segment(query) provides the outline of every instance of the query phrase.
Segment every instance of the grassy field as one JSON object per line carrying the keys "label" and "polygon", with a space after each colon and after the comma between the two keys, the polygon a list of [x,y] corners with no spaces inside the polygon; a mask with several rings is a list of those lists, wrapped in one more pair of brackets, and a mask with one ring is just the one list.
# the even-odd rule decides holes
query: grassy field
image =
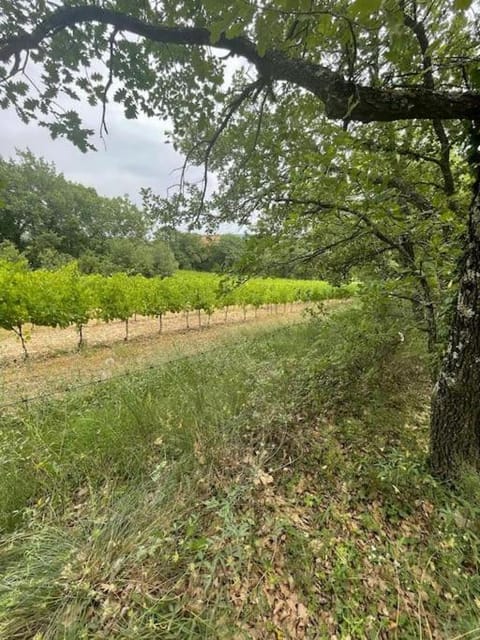
{"label": "grassy field", "polygon": [[480,485],[470,477],[455,492],[437,483],[428,474],[426,455],[429,385],[422,342],[400,319],[377,317],[355,307],[337,311],[329,319],[237,337],[208,354],[195,355],[146,372],[31,407],[28,411],[4,418],[0,438],[2,481],[0,488],[0,520],[3,531],[0,554],[0,638],[40,640],[198,638],[238,639],[327,638],[333,639],[380,638],[472,639],[480,637],[480,580],[479,575]]}

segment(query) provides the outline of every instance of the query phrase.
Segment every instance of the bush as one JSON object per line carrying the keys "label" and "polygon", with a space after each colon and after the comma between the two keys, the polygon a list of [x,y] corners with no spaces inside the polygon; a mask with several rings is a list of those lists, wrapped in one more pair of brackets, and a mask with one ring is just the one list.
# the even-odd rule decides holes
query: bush
{"label": "bush", "polygon": [[371,406],[398,384],[398,377],[411,376],[414,370],[416,375],[423,371],[426,355],[423,337],[416,331],[408,306],[387,300],[365,297],[355,304],[334,314],[319,322],[318,335],[313,347],[299,371],[297,387],[303,406],[317,411],[329,408],[338,413],[362,414],[366,406]]}

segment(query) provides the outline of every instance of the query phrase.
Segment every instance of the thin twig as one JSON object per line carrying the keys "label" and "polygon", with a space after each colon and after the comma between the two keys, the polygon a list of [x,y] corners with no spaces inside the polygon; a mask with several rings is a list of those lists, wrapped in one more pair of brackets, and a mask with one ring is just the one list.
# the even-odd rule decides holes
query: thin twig
{"label": "thin twig", "polygon": [[105,86],[102,97],[102,113],[100,129],[100,138],[104,139],[103,133],[108,136],[108,129],[106,123],[106,113],[108,97],[108,93],[113,83],[113,65],[115,49],[115,38],[119,30],[115,28],[112,32],[109,39],[109,60],[108,64],[109,72],[108,80]]}

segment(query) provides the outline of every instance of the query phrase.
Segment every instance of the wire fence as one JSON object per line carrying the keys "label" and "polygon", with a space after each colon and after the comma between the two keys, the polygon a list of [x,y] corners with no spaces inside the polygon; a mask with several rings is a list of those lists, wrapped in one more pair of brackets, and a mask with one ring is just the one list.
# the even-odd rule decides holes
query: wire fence
{"label": "wire fence", "polygon": [[[11,402],[0,404],[0,413],[3,413],[7,409],[18,406],[22,406],[26,408],[30,405],[40,401],[75,392],[87,388],[123,379],[135,377],[153,371],[159,370],[170,364],[199,357],[221,351],[228,347],[225,343],[211,348],[165,359],[158,363],[112,375],[99,378],[93,378],[85,382],[60,388],[30,396],[21,397]],[[291,329],[296,326],[308,324],[308,321],[301,321],[292,323],[273,329],[265,329],[265,334],[270,335],[279,333]],[[235,344],[239,340],[233,340],[230,344]]]}

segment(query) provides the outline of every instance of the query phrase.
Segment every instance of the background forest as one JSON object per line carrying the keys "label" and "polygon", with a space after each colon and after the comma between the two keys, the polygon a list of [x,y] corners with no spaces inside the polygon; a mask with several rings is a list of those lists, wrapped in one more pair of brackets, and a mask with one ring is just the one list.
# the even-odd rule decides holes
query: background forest
{"label": "background forest", "polygon": [[271,276],[307,278],[319,277],[318,266],[303,258],[300,241],[280,252],[272,249],[272,242],[266,245],[253,235],[248,238],[244,235],[231,233],[210,235],[178,230],[162,223],[162,211],[135,205],[127,196],[111,198],[101,196],[92,188],[66,180],[53,164],[24,151],[18,152],[16,159],[0,159],[0,192],[3,204],[0,210],[0,260],[17,260],[21,257],[26,258],[31,268],[55,269],[77,259],[80,272],[108,275],[118,272],[149,277],[155,275],[168,276],[178,269],[214,272],[232,272],[233,268],[240,271],[250,261],[249,271]]}
{"label": "background forest", "polygon": [[199,234],[184,232],[161,226],[159,221],[151,217],[126,197],[109,198],[100,196],[94,189],[68,181],[50,164],[28,152],[19,152],[17,161],[0,159],[1,196],[4,204],[0,210],[0,226],[1,258],[14,260],[20,253],[27,258],[31,268],[56,268],[76,259],[82,272],[108,275],[119,271],[147,276],[172,274],[177,268],[204,271],[221,271],[231,268],[244,252],[245,240],[239,235],[230,234],[215,237],[212,241]]}

